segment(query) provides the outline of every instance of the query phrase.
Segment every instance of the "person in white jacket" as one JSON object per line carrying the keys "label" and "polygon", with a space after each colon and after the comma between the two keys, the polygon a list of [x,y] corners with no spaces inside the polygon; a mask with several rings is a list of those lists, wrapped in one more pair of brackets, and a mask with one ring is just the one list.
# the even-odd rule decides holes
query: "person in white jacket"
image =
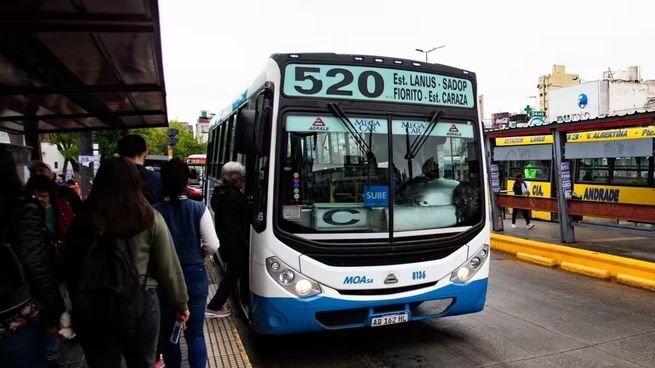
{"label": "person in white jacket", "polygon": [[[185,279],[189,300],[188,304],[191,315],[186,324],[184,335],[187,342],[189,367],[194,368],[204,368],[207,363],[207,353],[204,336],[204,321],[206,302],[208,294],[208,280],[205,259],[215,253],[219,247],[219,241],[213,223],[211,215],[204,203],[192,200],[183,195],[190,176],[189,168],[185,163],[175,158],[162,165],[161,171],[162,191],[164,199],[153,206],[162,214],[170,230],[176,251]],[[174,311],[162,300],[162,317],[160,337],[160,347],[167,367],[181,367],[181,357],[180,346],[170,341],[176,320]]]}

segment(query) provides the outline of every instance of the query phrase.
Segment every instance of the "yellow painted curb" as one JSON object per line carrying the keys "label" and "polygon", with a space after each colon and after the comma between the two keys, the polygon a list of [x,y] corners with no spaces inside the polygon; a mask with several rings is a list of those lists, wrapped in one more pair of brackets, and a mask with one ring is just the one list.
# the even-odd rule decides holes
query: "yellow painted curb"
{"label": "yellow painted curb", "polygon": [[549,267],[554,267],[558,265],[557,261],[551,258],[544,257],[526,253],[518,252],[516,255],[519,259],[533,263]]}
{"label": "yellow painted curb", "polygon": [[[514,254],[522,253],[554,260],[557,264],[561,265],[565,262],[602,271],[601,272],[591,271],[594,275],[598,275],[605,279],[608,272],[610,278],[618,278],[620,274],[622,282],[631,285],[653,290],[651,283],[655,283],[655,263],[607,254],[566,246],[552,244],[493,233],[491,233],[491,245],[492,249]],[[581,269],[573,266],[577,270]]]}
{"label": "yellow painted curb", "polygon": [[603,279],[607,279],[611,278],[611,273],[607,270],[587,266],[569,262],[562,262],[560,266],[562,269],[573,272],[586,275]]}
{"label": "yellow painted curb", "polygon": [[632,276],[629,275],[619,274],[616,279],[618,282],[647,289],[655,291],[655,280],[651,280]]}
{"label": "yellow painted curb", "polygon": [[252,365],[250,361],[244,346],[242,342],[241,337],[236,326],[234,321],[232,319],[228,319],[229,324],[233,334],[236,338],[236,342],[241,356],[243,361],[246,366],[246,368],[248,368],[252,367]]}

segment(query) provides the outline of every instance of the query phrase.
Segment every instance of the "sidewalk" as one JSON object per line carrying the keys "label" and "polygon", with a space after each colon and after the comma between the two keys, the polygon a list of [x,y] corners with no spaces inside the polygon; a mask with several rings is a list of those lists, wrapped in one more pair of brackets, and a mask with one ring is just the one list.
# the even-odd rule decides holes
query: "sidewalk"
{"label": "sidewalk", "polygon": [[[251,368],[252,366],[246,353],[237,330],[233,315],[227,318],[213,319],[205,319],[205,337],[208,355],[208,362],[207,367],[212,368]],[[84,354],[77,340],[69,342],[62,342],[59,363],[62,368],[88,368],[84,360]],[[220,278],[217,278],[213,262],[207,264],[210,284],[208,302],[216,291]],[[183,360],[183,367],[189,367],[186,361],[187,355],[187,351],[185,339],[181,337],[180,341]]]}
{"label": "sidewalk", "polygon": [[560,231],[559,224],[555,222],[533,221],[536,226],[532,229],[526,229],[524,220],[520,218],[517,221],[517,229],[512,229],[510,220],[504,220],[504,231],[495,233],[558,245],[559,244],[571,247],[651,262],[655,262],[655,231],[639,230],[630,230],[623,228],[615,228],[604,226],[581,224],[575,226],[575,243],[561,243],[560,238]]}

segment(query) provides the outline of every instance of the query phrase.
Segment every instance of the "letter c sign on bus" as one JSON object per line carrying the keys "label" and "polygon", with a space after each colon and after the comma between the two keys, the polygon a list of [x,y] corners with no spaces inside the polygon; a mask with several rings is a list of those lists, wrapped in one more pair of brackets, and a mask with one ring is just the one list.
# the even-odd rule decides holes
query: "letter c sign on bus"
{"label": "letter c sign on bus", "polygon": [[323,216],[323,221],[331,225],[339,226],[340,225],[351,225],[356,224],[360,220],[355,218],[351,218],[346,221],[338,221],[334,218],[335,214],[342,212],[346,213],[357,214],[360,212],[354,209],[344,208],[337,208],[327,211]]}

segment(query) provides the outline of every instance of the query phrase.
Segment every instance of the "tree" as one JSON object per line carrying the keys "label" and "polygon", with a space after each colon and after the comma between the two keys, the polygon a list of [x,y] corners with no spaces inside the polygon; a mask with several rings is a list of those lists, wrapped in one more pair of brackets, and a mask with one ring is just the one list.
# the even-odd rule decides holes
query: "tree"
{"label": "tree", "polygon": [[[206,152],[207,145],[197,140],[189,130],[187,130],[186,126],[175,120],[169,122],[169,127],[178,129],[178,135],[179,141],[173,148],[173,156],[183,159],[192,154],[202,153]],[[167,128],[142,128],[130,130],[130,134],[137,134],[143,136],[147,143],[150,154],[157,155],[166,155],[168,138],[167,133]]]}
{"label": "tree", "polygon": [[191,132],[183,125],[177,121],[171,121],[169,126],[173,128],[177,128],[179,132],[178,134],[179,140],[173,149],[174,157],[178,157],[183,159],[192,154],[206,153],[207,148],[207,144],[201,142],[194,137],[192,132]]}
{"label": "tree", "polygon": [[93,134],[93,141],[98,144],[99,152],[101,156],[101,161],[111,156],[117,152],[117,143],[124,134],[124,131],[120,130],[104,130],[100,131],[95,131]]}
{"label": "tree", "polygon": [[50,134],[49,139],[51,143],[55,145],[64,158],[64,162],[62,172],[66,173],[68,164],[70,161],[73,171],[78,172],[79,143],[79,135],[75,132],[70,132],[68,133],[56,133]]}
{"label": "tree", "polygon": [[[55,133],[51,134],[47,137],[50,142],[55,145],[64,158],[63,172],[65,173],[69,162],[70,162],[75,172],[78,172],[79,146],[79,133]],[[179,142],[174,146],[173,153],[174,157],[183,159],[192,154],[205,153],[207,148],[207,144],[201,142],[196,139],[186,126],[177,121],[170,121],[169,126],[178,129],[178,134]],[[136,134],[141,135],[145,140],[150,154],[157,155],[166,155],[168,138],[167,133],[167,128],[141,128],[137,129],[130,129],[126,134]],[[126,132],[123,130],[105,130],[93,132],[93,141],[99,145],[99,151],[103,160],[117,152],[117,143]]]}

